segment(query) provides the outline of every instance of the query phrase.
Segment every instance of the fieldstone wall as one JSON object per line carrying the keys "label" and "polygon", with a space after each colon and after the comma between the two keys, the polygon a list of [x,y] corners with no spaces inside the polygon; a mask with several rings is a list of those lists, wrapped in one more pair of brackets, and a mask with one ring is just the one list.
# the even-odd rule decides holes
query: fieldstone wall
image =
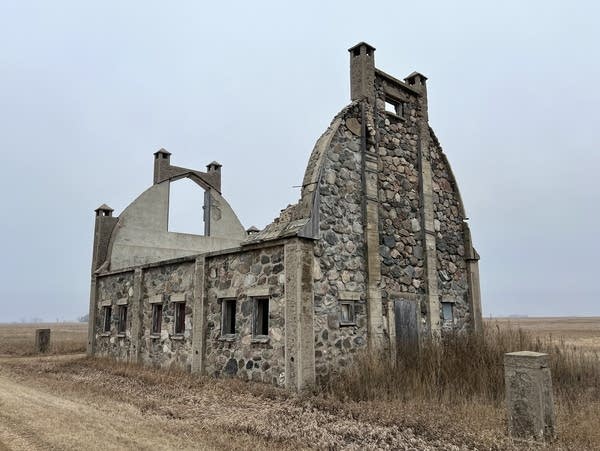
{"label": "fieldstone wall", "polygon": [[[156,366],[165,367],[176,366],[189,371],[191,367],[192,305],[194,262],[187,261],[185,262],[148,268],[143,272],[142,291],[142,311],[140,357],[142,362]],[[183,336],[174,334],[175,312],[175,305],[173,297],[182,295],[186,297],[185,318],[185,331]],[[151,334],[152,316],[152,305],[149,300],[156,296],[163,296],[161,332],[155,335]]]}
{"label": "fieldstone wall", "polygon": [[[133,295],[133,271],[98,278],[98,284],[95,325],[96,355],[103,356],[111,356],[119,360],[129,361],[131,341],[131,332],[129,326],[124,334],[118,334],[118,321],[119,319],[117,301],[121,299],[131,300]],[[112,308],[111,323],[111,328],[110,332],[104,332],[104,306],[110,304]],[[132,314],[132,309],[128,305],[127,318],[127,325],[131,324]]]}
{"label": "fieldstone wall", "polygon": [[470,319],[467,296],[468,292],[467,267],[465,259],[464,216],[458,189],[449,165],[435,136],[431,131],[430,151],[433,177],[434,226],[436,233],[436,243],[438,274],[438,285],[442,302],[451,302],[453,306],[454,323],[443,322],[443,317],[440,318],[444,329],[464,329],[468,326]]}
{"label": "fieldstone wall", "polygon": [[[362,165],[360,133],[360,106],[356,104],[345,111],[344,119],[333,137],[324,159],[319,185],[320,240],[315,243],[314,282],[314,296],[315,358],[317,379],[322,378],[331,371],[349,364],[353,353],[367,344],[366,271],[366,261],[362,213]],[[354,301],[355,325],[340,325],[340,301],[346,293],[351,293],[360,297]]]}
{"label": "fieldstone wall", "polygon": [[392,301],[403,293],[424,294],[426,289],[423,246],[419,170],[418,137],[418,105],[416,97],[407,95],[400,114],[394,114],[386,111],[385,98],[379,77],[376,81],[377,103],[377,120],[379,162],[380,166],[379,179],[380,254],[382,261],[382,300],[386,311],[388,301]]}
{"label": "fieldstone wall", "polygon": [[[205,372],[214,376],[236,376],[246,380],[260,381],[280,385],[285,384],[284,299],[285,276],[284,269],[284,246],[276,246],[262,249],[212,257],[206,260],[207,270],[206,287],[207,291]],[[265,297],[265,292],[269,298],[269,334],[268,339],[253,337],[253,328],[254,297]],[[224,298],[236,298],[236,334],[232,336],[222,336],[221,329],[222,302]]]}

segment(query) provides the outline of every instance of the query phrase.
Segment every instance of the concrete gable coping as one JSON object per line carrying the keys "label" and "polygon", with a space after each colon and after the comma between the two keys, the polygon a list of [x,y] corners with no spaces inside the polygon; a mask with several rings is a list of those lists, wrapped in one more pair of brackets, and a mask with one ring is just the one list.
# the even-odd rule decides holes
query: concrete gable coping
{"label": "concrete gable coping", "polygon": [[228,289],[216,290],[215,289],[217,298],[221,299],[226,298],[237,298],[236,288],[230,288]]}
{"label": "concrete gable coping", "polygon": [[360,293],[356,292],[346,291],[339,291],[338,294],[338,299],[341,301],[359,301],[360,299]]}
{"label": "concrete gable coping", "polygon": [[128,303],[128,299],[129,298],[125,297],[117,300],[116,304],[119,305],[127,305]]}
{"label": "concrete gable coping", "polygon": [[181,303],[186,302],[187,294],[188,293],[174,293],[170,295],[170,302],[175,303]]}
{"label": "concrete gable coping", "polygon": [[162,303],[164,300],[164,295],[162,294],[159,294],[149,297],[149,303],[153,304],[158,303]]}
{"label": "concrete gable coping", "polygon": [[245,292],[246,296],[251,297],[258,297],[269,296],[270,292],[269,291],[269,287],[254,287],[252,288],[248,288]]}
{"label": "concrete gable coping", "polygon": [[112,300],[108,299],[105,299],[99,304],[103,307],[108,307],[112,306]]}

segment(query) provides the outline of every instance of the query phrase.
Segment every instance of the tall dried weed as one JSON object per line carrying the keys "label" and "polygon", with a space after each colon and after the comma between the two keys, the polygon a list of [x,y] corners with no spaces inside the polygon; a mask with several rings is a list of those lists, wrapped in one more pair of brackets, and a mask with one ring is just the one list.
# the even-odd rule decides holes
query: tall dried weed
{"label": "tall dried weed", "polygon": [[337,398],[359,401],[384,400],[398,400],[461,401],[479,400],[498,405],[504,398],[504,384],[503,363],[504,353],[525,350],[549,353],[554,392],[561,402],[576,403],[586,400],[600,401],[600,354],[596,351],[582,350],[549,337],[545,339],[535,338],[521,329],[503,328],[489,323],[481,334],[465,334],[451,333],[438,340],[423,340],[418,349],[401,349],[397,358],[392,358],[389,353],[364,353],[357,355],[354,364],[341,372],[331,376],[324,382],[324,392]]}

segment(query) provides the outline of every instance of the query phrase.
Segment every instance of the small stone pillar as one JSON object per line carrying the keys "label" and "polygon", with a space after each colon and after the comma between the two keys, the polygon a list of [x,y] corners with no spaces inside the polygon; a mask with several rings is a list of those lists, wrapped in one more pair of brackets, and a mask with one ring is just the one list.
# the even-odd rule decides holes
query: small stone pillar
{"label": "small stone pillar", "polygon": [[555,435],[555,422],[551,378],[550,370],[548,364],[548,354],[526,351],[505,354],[504,360],[506,395],[508,414],[509,433],[514,439],[544,441],[553,439]]}
{"label": "small stone pillar", "polygon": [[48,352],[50,345],[50,341],[51,329],[36,329],[35,334],[35,352],[40,353],[44,353]]}

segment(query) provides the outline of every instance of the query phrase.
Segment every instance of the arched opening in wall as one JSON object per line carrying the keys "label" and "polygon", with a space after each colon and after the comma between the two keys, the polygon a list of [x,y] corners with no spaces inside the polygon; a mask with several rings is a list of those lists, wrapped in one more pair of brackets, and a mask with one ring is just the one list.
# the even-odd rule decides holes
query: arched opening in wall
{"label": "arched opening in wall", "polygon": [[168,232],[174,232],[201,235],[205,235],[204,220],[204,190],[187,177],[176,181],[170,182],[169,205]]}

